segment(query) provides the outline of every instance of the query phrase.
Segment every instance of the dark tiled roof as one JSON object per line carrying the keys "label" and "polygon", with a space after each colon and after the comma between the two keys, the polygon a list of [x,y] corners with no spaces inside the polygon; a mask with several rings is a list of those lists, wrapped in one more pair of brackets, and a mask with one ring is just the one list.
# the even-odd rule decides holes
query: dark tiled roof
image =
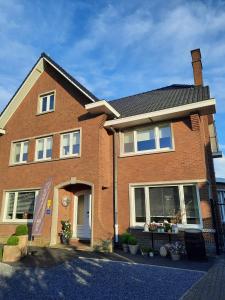
{"label": "dark tiled roof", "polygon": [[201,87],[203,86],[184,85],[180,85],[176,84],[158,89],[126,97],[110,101],[109,103],[121,114],[121,117],[126,117],[156,111],[179,106],[198,102],[206,100],[210,98],[209,86]]}
{"label": "dark tiled roof", "polygon": [[41,57],[45,58],[57,68],[67,77],[76,85],[81,89],[89,96],[94,100],[97,101],[99,101],[99,99],[87,89],[72,76],[67,72],[59,65],[53,60],[45,53],[43,52],[41,55]]}

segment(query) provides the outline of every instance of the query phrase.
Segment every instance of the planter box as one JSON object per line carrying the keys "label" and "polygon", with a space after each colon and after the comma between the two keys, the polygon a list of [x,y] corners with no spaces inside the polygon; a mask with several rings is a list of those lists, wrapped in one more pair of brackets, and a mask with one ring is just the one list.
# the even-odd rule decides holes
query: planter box
{"label": "planter box", "polygon": [[21,256],[21,250],[18,245],[14,246],[5,245],[4,247],[3,254],[2,262],[15,262],[19,260],[20,260]]}
{"label": "planter box", "polygon": [[180,260],[180,254],[172,254],[171,252],[171,258],[173,261],[177,261]]}
{"label": "planter box", "polygon": [[21,235],[23,236],[18,236],[19,240],[19,241],[18,245],[21,251],[21,255],[23,256],[27,255],[28,239],[28,235]]}
{"label": "planter box", "polygon": [[139,245],[129,245],[129,250],[132,255],[136,255],[137,251],[138,251]]}
{"label": "planter box", "polygon": [[126,253],[128,253],[128,245],[126,244],[122,244],[123,251]]}

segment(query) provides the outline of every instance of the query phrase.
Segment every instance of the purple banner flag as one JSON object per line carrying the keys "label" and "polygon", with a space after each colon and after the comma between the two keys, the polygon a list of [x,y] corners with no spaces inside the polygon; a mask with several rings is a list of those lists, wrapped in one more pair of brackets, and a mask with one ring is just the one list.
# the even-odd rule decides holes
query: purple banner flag
{"label": "purple banner flag", "polygon": [[39,192],[39,193],[36,200],[35,205],[33,221],[32,232],[32,236],[37,236],[41,235],[42,231],[45,212],[47,201],[48,196],[52,186],[53,182],[52,178],[49,178],[44,184]]}

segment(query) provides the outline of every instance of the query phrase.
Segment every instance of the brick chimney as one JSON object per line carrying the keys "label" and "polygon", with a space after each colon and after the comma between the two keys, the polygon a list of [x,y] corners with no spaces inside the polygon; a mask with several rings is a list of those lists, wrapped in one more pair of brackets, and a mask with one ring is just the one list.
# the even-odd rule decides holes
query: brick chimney
{"label": "brick chimney", "polygon": [[201,59],[201,54],[200,49],[195,49],[191,51],[192,61],[193,71],[194,79],[194,83],[196,86],[203,85],[203,81],[202,68],[203,70]]}

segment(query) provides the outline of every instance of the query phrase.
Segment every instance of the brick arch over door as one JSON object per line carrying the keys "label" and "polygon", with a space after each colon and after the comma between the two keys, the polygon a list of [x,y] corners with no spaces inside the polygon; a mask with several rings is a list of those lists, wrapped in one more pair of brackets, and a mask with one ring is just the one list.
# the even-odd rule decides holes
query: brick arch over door
{"label": "brick arch over door", "polygon": [[[94,208],[93,210],[94,196],[94,184],[90,182],[86,181],[82,181],[77,179],[74,177],[69,180],[70,181],[63,182],[55,186],[54,185],[53,204],[52,219],[51,230],[51,234],[50,245],[56,245],[57,243],[57,226],[58,218],[59,198],[59,189],[63,188],[67,186],[79,184],[82,184],[90,187],[91,191],[92,202],[91,203],[92,207],[91,211],[92,211],[91,223],[91,228],[93,228],[93,216]],[[93,243],[93,230],[91,230],[91,247]]]}

